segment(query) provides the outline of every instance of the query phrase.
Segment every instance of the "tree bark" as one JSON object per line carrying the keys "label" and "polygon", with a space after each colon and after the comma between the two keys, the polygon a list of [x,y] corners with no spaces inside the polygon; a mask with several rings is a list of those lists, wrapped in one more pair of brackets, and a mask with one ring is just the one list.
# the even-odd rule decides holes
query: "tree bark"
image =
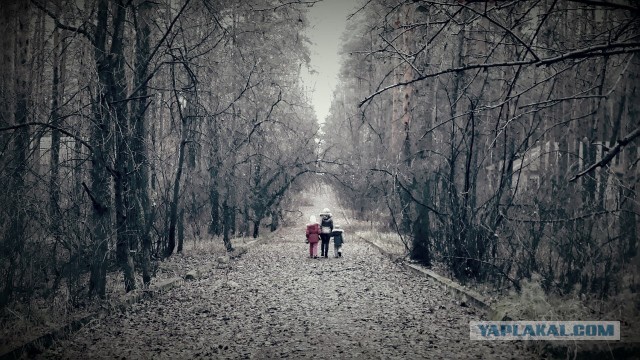
{"label": "tree bark", "polygon": [[91,156],[92,167],[90,172],[91,188],[84,186],[92,202],[92,227],[91,232],[92,240],[91,271],[89,289],[89,295],[104,298],[106,294],[106,260],[111,231],[111,209],[109,205],[111,200],[110,183],[111,175],[108,170],[108,160],[111,156],[112,142],[110,103],[108,91],[112,77],[112,65],[107,54],[107,38],[108,32],[109,2],[105,0],[99,0],[97,7],[97,24],[95,34],[95,43],[94,56],[97,67],[100,86],[97,92],[97,98],[92,105],[95,118],[91,131],[91,142],[93,149]]}
{"label": "tree bark", "polygon": [[[30,135],[27,125],[16,130],[11,148],[12,157],[11,173],[8,188],[11,192],[9,205],[14,211],[13,217],[9,221],[8,231],[5,235],[4,246],[7,252],[5,256],[9,259],[9,264],[4,281],[4,288],[0,294],[0,307],[4,307],[10,300],[14,290],[14,282],[16,274],[20,266],[25,243],[27,221],[25,205],[22,201],[26,190],[27,158],[29,150],[29,141]],[[15,44],[15,81],[13,85],[15,97],[14,121],[17,126],[26,123],[28,118],[29,84],[29,26],[30,22],[29,13],[29,1],[22,0],[16,5],[17,17],[17,28]]]}
{"label": "tree bark", "polygon": [[213,164],[209,172],[210,178],[210,189],[209,193],[210,215],[209,234],[217,236],[221,235],[220,218],[220,196],[218,186],[218,181],[217,179],[218,173],[217,169]]}
{"label": "tree bark", "polygon": [[232,243],[230,239],[231,221],[231,210],[226,198],[222,205],[223,213],[223,240],[225,248],[228,252],[233,251]]}
{"label": "tree bark", "polygon": [[[623,165],[624,172],[622,175],[622,181],[626,186],[621,187],[621,209],[619,222],[620,224],[620,234],[626,249],[623,250],[624,257],[623,261],[629,261],[638,255],[638,215],[640,211],[637,194],[638,190],[637,167],[640,162],[640,154],[638,151],[638,146],[628,146],[622,156],[621,161]],[[640,62],[635,60],[628,78],[628,86],[629,90],[626,94],[628,107],[626,134],[637,129],[637,122],[640,115],[640,106],[637,100],[640,96],[640,85],[637,84],[640,79]]]}
{"label": "tree bark", "polygon": [[57,242],[60,237],[60,228],[59,224],[60,216],[60,190],[59,177],[60,145],[61,136],[60,132],[56,129],[60,127],[60,120],[59,109],[64,88],[62,84],[64,83],[64,70],[65,62],[64,43],[60,38],[60,29],[56,27],[53,34],[52,65],[51,114],[50,115],[53,128],[51,136],[50,170],[49,189],[50,194],[49,199],[49,214],[51,226],[51,231]]}
{"label": "tree bark", "polygon": [[[411,258],[420,262],[426,266],[431,266],[430,226],[430,218],[429,209],[422,206],[418,206],[418,213],[415,221],[412,223],[413,227],[413,237],[411,251]],[[430,203],[430,181],[427,179],[422,190],[422,199],[423,203]]]}
{"label": "tree bark", "polygon": [[107,81],[110,86],[105,89],[109,92],[107,96],[109,100],[110,116],[114,116],[116,146],[114,184],[116,227],[116,249],[117,261],[123,272],[125,291],[128,292],[136,288],[134,266],[130,250],[131,226],[128,218],[130,205],[129,178],[130,153],[129,146],[130,139],[127,103],[123,100],[126,96],[126,82],[124,64],[124,28],[127,10],[124,4],[118,3],[115,7],[115,13],[113,17],[113,32],[111,36],[111,44],[110,59],[112,71]]}
{"label": "tree bark", "polygon": [[184,244],[184,219],[185,211],[184,207],[182,207],[179,212],[178,218],[177,229],[177,236],[178,240],[177,247],[177,253],[182,253]]}
{"label": "tree bark", "polygon": [[183,137],[180,143],[178,151],[178,161],[175,179],[173,185],[172,199],[170,204],[168,234],[168,239],[167,246],[165,250],[165,257],[168,257],[172,255],[176,246],[176,230],[178,218],[178,208],[180,189],[180,183],[182,175],[185,156],[184,154],[187,141],[185,140],[186,132],[184,129],[184,120],[183,122]]}
{"label": "tree bark", "polygon": [[[132,174],[131,185],[131,190],[134,200],[134,208],[129,219],[132,226],[133,236],[137,236],[142,242],[142,255],[140,259],[142,267],[144,288],[148,288],[151,280],[151,243],[150,230],[154,220],[154,215],[151,210],[148,190],[149,184],[149,166],[147,140],[147,120],[146,116],[148,87],[146,83],[150,58],[150,42],[152,34],[151,22],[152,18],[152,11],[155,5],[147,0],[138,5],[138,11],[135,18],[136,38],[135,70],[134,79],[135,88],[139,88],[137,95],[139,99],[134,102],[131,120],[132,135],[130,141],[130,145],[132,153],[132,164],[131,168],[136,169]],[[130,246],[137,249],[136,242]]]}

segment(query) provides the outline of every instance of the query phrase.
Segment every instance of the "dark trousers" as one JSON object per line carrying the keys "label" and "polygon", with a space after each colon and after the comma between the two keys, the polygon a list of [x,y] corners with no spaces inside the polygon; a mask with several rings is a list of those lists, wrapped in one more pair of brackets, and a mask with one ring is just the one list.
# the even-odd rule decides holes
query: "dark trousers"
{"label": "dark trousers", "polygon": [[327,257],[328,255],[328,251],[330,239],[331,236],[328,234],[320,234],[321,240],[321,256]]}

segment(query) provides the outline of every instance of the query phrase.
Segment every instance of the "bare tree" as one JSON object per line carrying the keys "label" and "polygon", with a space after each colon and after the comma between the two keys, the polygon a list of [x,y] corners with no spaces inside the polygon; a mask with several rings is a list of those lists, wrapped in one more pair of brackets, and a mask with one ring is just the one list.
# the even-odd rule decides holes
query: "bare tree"
{"label": "bare tree", "polygon": [[[621,227],[618,235],[604,230],[607,222],[625,223],[628,229],[635,229],[638,215],[635,185],[636,140],[635,107],[628,104],[636,90],[626,82],[637,77],[635,54],[640,50],[636,41],[638,30],[637,9],[633,4],[583,1],[569,3],[549,0],[499,4],[494,2],[370,1],[351,17],[356,24],[346,48],[349,55],[343,69],[343,86],[349,89],[347,97],[336,95],[325,142],[327,149],[347,144],[352,158],[330,150],[333,161],[360,173],[369,169],[368,186],[343,176],[339,183],[352,186],[344,190],[353,204],[374,186],[384,190],[379,204],[386,208],[392,227],[411,239],[411,256],[428,264],[432,260],[446,263],[459,278],[492,279],[498,287],[505,280],[517,288],[519,280],[540,272],[547,284],[562,283],[552,288],[561,293],[579,283],[585,291],[606,293],[611,290],[611,271],[602,271],[609,263],[627,263],[634,252],[625,252],[626,244],[635,244],[634,235]],[[585,240],[593,249],[615,242],[619,247],[603,256],[577,256]],[[390,119],[411,118],[400,137],[398,129],[379,120],[388,118],[387,108],[395,109]],[[337,109],[338,104],[359,121],[357,137],[345,138],[340,133],[355,133],[352,119],[345,123],[343,113]],[[359,143],[359,139],[376,138],[374,150],[367,151]],[[380,158],[381,149],[391,149],[391,158]]]}

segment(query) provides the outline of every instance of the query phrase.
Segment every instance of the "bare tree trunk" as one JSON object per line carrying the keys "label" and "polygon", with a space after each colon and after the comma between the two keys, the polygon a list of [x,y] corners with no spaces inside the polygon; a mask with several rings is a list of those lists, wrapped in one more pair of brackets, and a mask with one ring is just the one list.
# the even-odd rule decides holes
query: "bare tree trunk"
{"label": "bare tree trunk", "polygon": [[280,211],[281,211],[279,207],[276,207],[271,213],[271,218],[270,231],[272,232],[276,231],[279,225],[280,217]]}
{"label": "bare tree trunk", "polygon": [[107,55],[107,43],[109,8],[108,0],[99,0],[97,7],[97,23],[95,37],[95,45],[94,54],[100,82],[100,87],[97,92],[97,99],[94,100],[93,109],[95,120],[91,130],[91,143],[93,147],[91,158],[92,167],[90,172],[91,184],[91,189],[84,187],[91,199],[93,208],[92,217],[92,238],[93,252],[91,256],[91,271],[89,289],[89,295],[104,298],[106,294],[106,260],[109,240],[111,235],[111,214],[110,203],[111,199],[110,184],[111,175],[108,170],[108,161],[110,157],[112,145],[110,109],[110,101],[106,92],[111,80],[112,72],[110,61]]}
{"label": "bare tree trunk", "polygon": [[51,223],[51,231],[57,242],[60,237],[60,227],[58,222],[60,218],[60,188],[59,179],[60,141],[61,135],[57,129],[60,125],[60,120],[59,109],[64,88],[63,86],[65,73],[63,69],[65,65],[64,43],[60,38],[60,31],[56,26],[53,36],[53,49],[52,70],[51,111],[50,115],[53,128],[51,138],[50,172],[49,189],[50,193],[49,200],[49,215]]}
{"label": "bare tree trunk", "polygon": [[92,202],[92,226],[91,233],[92,239],[91,270],[89,290],[89,295],[104,298],[106,294],[106,259],[111,230],[111,212],[109,204],[111,196],[110,189],[110,175],[107,169],[107,160],[111,147],[111,137],[109,133],[109,119],[105,112],[106,102],[103,96],[99,94],[98,103],[94,104],[95,122],[91,130],[91,141],[93,148],[91,158],[92,167],[90,172],[91,188],[84,186]]}
{"label": "bare tree trunk", "polygon": [[[638,252],[638,215],[640,212],[640,207],[638,204],[638,185],[640,182],[637,178],[637,167],[640,162],[640,156],[638,146],[629,146],[625,149],[625,153],[622,157],[623,171],[622,178],[624,186],[621,191],[621,200],[620,224],[620,235],[626,248],[623,252],[625,257],[624,260],[627,261],[637,256]],[[637,101],[640,97],[640,85],[637,84],[640,79],[640,65],[639,60],[633,59],[634,62],[631,67],[628,85],[629,90],[626,94],[628,107],[627,121],[625,133],[629,133],[637,128],[638,121],[640,114],[640,106]]]}
{"label": "bare tree trunk", "polygon": [[[465,274],[465,263],[460,259],[465,258],[465,247],[467,236],[467,227],[464,209],[461,208],[456,185],[456,172],[458,153],[459,151],[456,145],[457,138],[456,135],[457,130],[456,119],[459,93],[463,78],[463,73],[455,73],[453,80],[453,88],[449,99],[451,123],[450,132],[449,143],[449,171],[447,185],[452,216],[448,230],[453,247],[453,256],[451,259],[454,272],[458,278],[464,278]],[[454,67],[460,66],[463,63],[465,54],[464,51],[465,25],[463,23],[458,33],[457,38],[456,55],[454,59]]]}
{"label": "bare tree trunk", "polygon": [[[137,15],[135,19],[136,33],[136,44],[134,84],[136,88],[140,88],[136,95],[138,99],[133,106],[131,127],[133,132],[130,143],[132,154],[133,168],[137,170],[132,174],[131,191],[135,202],[130,221],[132,225],[132,230],[141,239],[142,247],[142,254],[141,258],[144,287],[149,287],[151,279],[151,241],[150,232],[154,217],[150,207],[150,202],[148,190],[149,184],[149,164],[147,144],[147,122],[146,117],[148,88],[146,84],[150,52],[150,43],[152,32],[151,27],[153,4],[144,0],[138,7]],[[131,246],[137,249],[136,245]]]}
{"label": "bare tree trunk", "polygon": [[[31,42],[31,48],[34,49],[33,53],[30,57],[30,63],[29,75],[26,82],[30,84],[29,95],[27,106],[30,109],[41,109],[46,107],[44,98],[48,100],[46,95],[46,91],[43,86],[33,86],[33,84],[41,84],[44,82],[45,66],[44,53],[39,49],[44,49],[45,39],[45,14],[37,11],[35,19],[29,19],[34,25],[33,36]],[[39,131],[33,131],[33,139],[30,139],[30,145],[33,150],[32,156],[35,161],[31,162],[29,173],[39,176],[43,175],[40,160],[42,156],[41,151],[41,144],[44,133]],[[31,110],[27,122],[35,121],[37,116],[35,110]]]}
{"label": "bare tree trunk", "polygon": [[210,213],[209,234],[217,236],[221,235],[220,222],[220,196],[218,186],[219,186],[217,176],[218,178],[218,173],[216,165],[211,165],[211,169],[209,170],[210,184],[209,195]]}
{"label": "bare tree trunk", "polygon": [[[13,86],[15,80],[14,63],[15,57],[14,50],[15,36],[2,36],[0,40],[0,59],[2,67],[0,69],[0,81],[8,86],[0,86],[0,102],[5,105],[0,107],[0,126],[6,126],[13,125],[13,121],[14,96],[15,86]],[[0,30],[5,34],[10,34],[14,31],[16,19],[16,9],[17,5],[13,2],[5,2],[0,10]],[[7,143],[11,137],[5,133],[0,133],[0,145],[3,149],[7,147]],[[4,158],[0,160],[4,162]]]}
{"label": "bare tree trunk", "polygon": [[[26,214],[27,212],[22,201],[26,189],[27,157],[29,149],[29,134],[28,127],[24,126],[16,130],[10,152],[13,154],[9,187],[11,195],[9,205],[14,211],[13,217],[9,221],[9,226],[4,238],[6,255],[10,263],[4,281],[4,288],[0,294],[0,307],[4,307],[9,301],[13,293],[16,273],[19,269],[25,242],[27,219]],[[27,123],[28,115],[29,85],[27,80],[29,72],[29,1],[21,0],[17,5],[17,28],[15,44],[15,80],[14,84],[15,102],[14,120],[16,125]]]}
{"label": "bare tree trunk", "polygon": [[175,98],[177,103],[179,115],[181,122],[181,139],[178,150],[178,160],[175,178],[173,185],[172,199],[170,205],[169,215],[168,238],[167,246],[165,250],[165,257],[168,257],[172,255],[176,246],[176,229],[178,218],[178,208],[180,189],[180,185],[185,159],[185,148],[187,144],[187,136],[188,132],[187,123],[187,117],[183,113],[181,107],[181,100],[178,95],[177,92],[175,80],[175,73],[172,67],[172,75]]}
{"label": "bare tree trunk", "polygon": [[184,207],[182,207],[179,212],[178,218],[177,229],[177,236],[178,240],[177,247],[177,253],[182,253],[183,249],[184,241],[184,217],[185,211]]}
{"label": "bare tree trunk", "polygon": [[223,240],[225,247],[228,252],[232,251],[233,249],[230,238],[231,222],[231,210],[228,204],[227,199],[225,199],[222,204],[223,216]]}
{"label": "bare tree trunk", "polygon": [[256,239],[259,235],[260,226],[263,216],[264,218],[263,194],[259,191],[261,184],[263,174],[262,173],[262,162],[261,158],[258,158],[253,166],[253,182],[254,192],[252,208],[254,216],[253,223],[253,228],[252,237]]}
{"label": "bare tree trunk", "polygon": [[218,236],[222,233],[220,211],[220,183],[219,179],[221,163],[219,156],[219,138],[218,127],[219,125],[216,117],[211,117],[209,127],[207,130],[210,138],[211,144],[209,152],[209,167],[208,171],[209,175],[209,195],[210,221],[208,227],[208,233],[211,235]]}
{"label": "bare tree trunk", "polygon": [[118,264],[123,271],[125,289],[127,293],[136,288],[134,266],[130,251],[131,228],[129,218],[129,179],[130,151],[128,146],[130,138],[129,129],[129,122],[126,102],[122,101],[126,96],[126,82],[124,64],[124,28],[127,10],[124,4],[118,3],[115,7],[115,13],[113,17],[113,32],[111,40],[110,62],[112,71],[109,77],[106,77],[109,85],[106,89],[108,93],[110,116],[114,116],[116,146],[114,184],[116,227],[116,252]]}
{"label": "bare tree trunk", "polygon": [[250,227],[250,220],[249,215],[250,209],[248,205],[248,198],[245,194],[245,197],[243,201],[243,216],[242,223],[241,232],[243,236],[247,236],[249,235]]}
{"label": "bare tree trunk", "polygon": [[168,257],[172,255],[176,246],[176,229],[178,218],[178,206],[180,190],[180,183],[182,175],[185,155],[184,156],[185,148],[187,142],[185,138],[186,134],[184,127],[184,119],[183,122],[183,137],[180,143],[178,153],[178,161],[175,179],[173,185],[172,199],[170,205],[169,215],[168,238],[167,247],[165,250],[165,257]]}
{"label": "bare tree trunk", "polygon": [[256,219],[253,220],[253,229],[252,236],[253,238],[257,238],[259,235],[259,230],[262,218],[258,218],[258,215],[256,215]]}
{"label": "bare tree trunk", "polygon": [[[430,210],[423,206],[418,206],[418,210],[416,219],[413,223],[413,237],[411,249],[411,258],[418,261],[427,266],[431,266],[430,223]],[[426,204],[430,203],[430,181],[427,177],[427,179],[422,190],[422,202]]]}

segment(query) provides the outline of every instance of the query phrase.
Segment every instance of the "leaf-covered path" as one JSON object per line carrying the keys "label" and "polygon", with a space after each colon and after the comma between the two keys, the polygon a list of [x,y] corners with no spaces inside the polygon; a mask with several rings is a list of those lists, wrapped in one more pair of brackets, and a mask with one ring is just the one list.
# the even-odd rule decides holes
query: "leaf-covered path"
{"label": "leaf-covered path", "polygon": [[43,355],[44,358],[212,358],[360,358],[364,359],[413,358],[465,358],[472,359],[495,358],[531,358],[518,344],[506,342],[471,342],[468,338],[469,321],[482,318],[478,310],[459,305],[436,284],[392,262],[364,242],[347,238],[344,258],[310,259],[306,257],[308,251],[301,234],[286,230],[271,242],[253,247],[241,259],[232,261],[226,276],[214,267],[197,280],[185,282],[181,287],[91,324]]}

